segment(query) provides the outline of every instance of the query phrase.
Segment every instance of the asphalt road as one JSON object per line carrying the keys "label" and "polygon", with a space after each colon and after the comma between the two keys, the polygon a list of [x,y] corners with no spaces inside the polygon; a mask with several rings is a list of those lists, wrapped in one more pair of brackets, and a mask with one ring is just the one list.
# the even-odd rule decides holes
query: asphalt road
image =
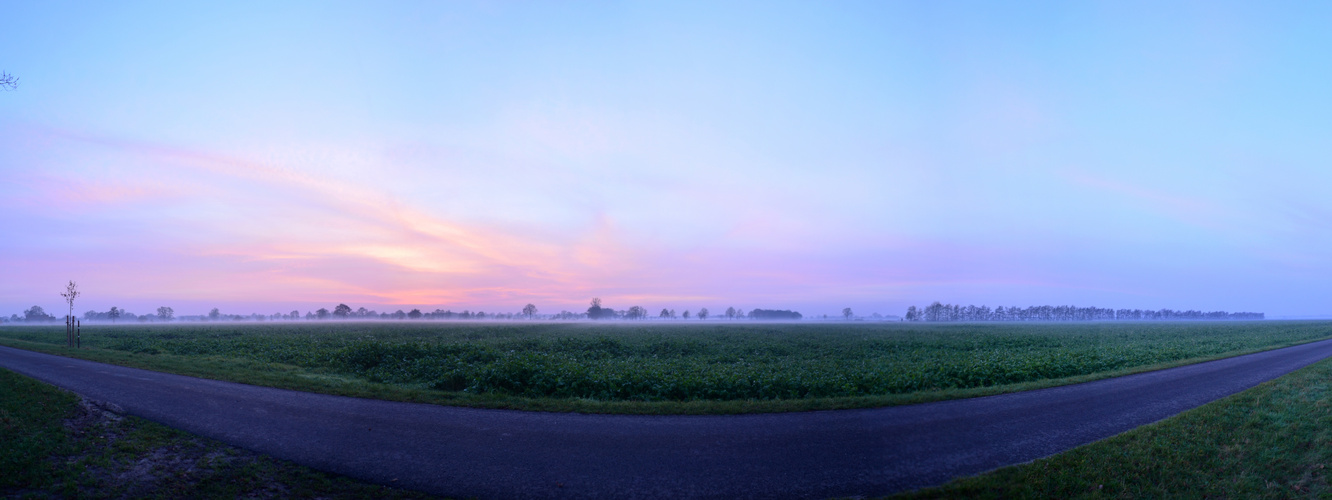
{"label": "asphalt road", "polygon": [[474,409],[360,399],[298,392],[159,373],[0,347],[0,366],[121,407],[132,414],[227,443],[327,471],[449,496],[489,498],[810,498],[885,494],[941,484],[951,479],[1043,457],[1129,430],[1251,387],[1332,355],[1332,339],[1239,357],[1082,384],[980,398],[876,409],[731,416],[635,416],[568,414]]}

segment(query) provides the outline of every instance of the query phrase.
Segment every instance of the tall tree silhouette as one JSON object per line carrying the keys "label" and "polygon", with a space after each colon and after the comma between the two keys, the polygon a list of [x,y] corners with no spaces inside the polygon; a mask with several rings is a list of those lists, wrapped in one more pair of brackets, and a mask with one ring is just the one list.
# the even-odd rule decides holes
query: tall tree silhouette
{"label": "tall tree silhouette", "polygon": [[72,311],[75,300],[81,293],[81,292],[77,290],[77,284],[72,280],[70,280],[67,285],[65,291],[60,294],[67,302],[69,306],[69,317],[73,317]]}
{"label": "tall tree silhouette", "polygon": [[605,311],[602,306],[602,302],[600,298],[593,298],[590,306],[587,310],[588,319],[601,319]]}

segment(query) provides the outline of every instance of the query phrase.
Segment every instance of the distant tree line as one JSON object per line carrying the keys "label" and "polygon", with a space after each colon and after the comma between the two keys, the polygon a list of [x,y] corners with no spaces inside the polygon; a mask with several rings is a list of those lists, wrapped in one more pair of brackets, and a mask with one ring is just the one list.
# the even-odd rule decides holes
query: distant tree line
{"label": "distant tree line", "polygon": [[[115,307],[105,311],[86,311],[81,318],[85,321],[112,322],[126,321],[149,322],[181,321],[267,321],[332,320],[514,320],[518,319],[571,321],[578,320],[682,320],[720,318],[731,320],[787,321],[802,320],[803,314],[792,310],[754,309],[748,312],[732,306],[715,317],[706,307],[693,312],[664,308],[653,317],[645,307],[634,306],[621,310],[605,307],[599,298],[592,300],[590,307],[584,312],[561,311],[553,314],[539,315],[535,305],[529,303],[516,313],[493,313],[465,310],[459,312],[439,309],[429,312],[413,309],[409,311],[379,312],[362,307],[355,309],[340,303],[332,309],[322,308],[304,313],[294,310],[288,313],[260,314],[225,314],[215,307],[206,315],[176,316],[172,307],[159,307],[155,314],[140,315]],[[1049,321],[1167,321],[1190,320],[1264,320],[1265,313],[1185,310],[1151,310],[1064,306],[997,307],[944,304],[937,301],[924,308],[910,306],[902,320],[933,322]],[[48,313],[41,306],[32,306],[20,315],[0,316],[0,322],[54,322],[61,319]],[[841,314],[847,320],[858,319],[847,307]],[[874,314],[873,319],[884,319],[882,315]],[[897,316],[886,316],[895,321]]]}
{"label": "distant tree line", "polygon": [[[90,310],[84,313],[81,318],[84,321],[97,321],[116,322],[120,320],[145,322],[150,321],[169,321],[176,319],[173,308],[163,306],[159,307],[155,315],[137,315],[114,306],[107,311],[98,311]],[[34,306],[24,311],[22,315],[14,314],[7,318],[0,316],[0,322],[31,322],[35,323],[54,322],[61,319],[48,313],[40,306]]]}
{"label": "distant tree line", "polygon": [[[571,321],[576,320],[639,320],[652,319],[645,307],[633,306],[623,310],[601,307],[598,298],[593,306],[581,313],[564,310],[554,314],[538,315],[535,305],[529,304],[518,313],[493,313],[465,310],[459,312],[437,309],[432,312],[422,312],[419,308],[408,311],[379,312],[362,307],[354,310],[345,304],[339,304],[332,309],[322,308],[304,313],[294,310],[288,313],[260,314],[227,314],[214,307],[205,315],[176,316],[171,307],[160,307],[156,314],[139,315],[117,307],[104,311],[90,310],[82,314],[82,320],[88,322],[119,322],[126,321],[149,322],[180,321],[213,322],[244,321],[387,320],[505,320],[526,319]],[[800,312],[788,310],[754,309],[747,313],[737,307],[729,307],[719,316],[713,316],[707,307],[696,311],[668,309],[664,308],[656,316],[656,320],[704,320],[720,318],[731,320],[747,319],[765,321],[787,321],[804,319]],[[20,315],[15,314],[8,318],[0,317],[0,322],[54,322],[60,318],[47,314],[41,306],[34,306]]]}
{"label": "distant tree line", "polygon": [[[799,320],[803,317],[799,312],[784,310],[754,309],[747,313],[737,307],[729,307],[719,316],[713,316],[708,308],[701,308],[695,312],[687,310],[678,313],[673,309],[664,308],[655,316],[661,320],[691,319],[706,320],[711,317],[720,317],[733,320],[738,319],[767,320]],[[617,310],[603,306],[601,299],[593,298],[590,306],[585,313],[575,313],[564,311],[549,318],[554,319],[629,320],[640,320],[650,318],[647,309],[640,306],[632,306],[624,310]]]}
{"label": "distant tree line", "polygon": [[907,321],[946,322],[1025,321],[1166,321],[1189,320],[1265,320],[1265,313],[1242,312],[1230,313],[1223,311],[1205,312],[1194,310],[1175,311],[1170,309],[1152,310],[1130,309],[1114,309],[1091,307],[1063,306],[998,307],[993,309],[985,306],[942,304],[937,301],[922,309],[913,306],[909,307],[904,318]]}

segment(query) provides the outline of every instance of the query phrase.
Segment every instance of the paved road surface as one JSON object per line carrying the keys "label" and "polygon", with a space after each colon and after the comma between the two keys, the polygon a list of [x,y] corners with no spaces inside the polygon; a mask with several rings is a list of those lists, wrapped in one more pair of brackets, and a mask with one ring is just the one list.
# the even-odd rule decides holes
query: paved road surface
{"label": "paved road surface", "polygon": [[230,444],[339,474],[451,496],[490,498],[812,498],[884,494],[941,484],[951,479],[1046,456],[1126,431],[1245,389],[1332,355],[1332,339],[1234,358],[1082,384],[988,397],[876,409],[733,416],[633,416],[566,414],[474,409],[359,399],[274,389],[146,371],[0,347],[0,366],[124,408],[129,413]]}

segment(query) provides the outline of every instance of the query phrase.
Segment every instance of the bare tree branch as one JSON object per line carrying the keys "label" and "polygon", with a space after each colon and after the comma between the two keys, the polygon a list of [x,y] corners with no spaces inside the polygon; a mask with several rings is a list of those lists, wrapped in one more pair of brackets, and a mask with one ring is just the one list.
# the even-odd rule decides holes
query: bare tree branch
{"label": "bare tree branch", "polygon": [[17,89],[19,78],[13,75],[0,71],[0,90],[9,91]]}

